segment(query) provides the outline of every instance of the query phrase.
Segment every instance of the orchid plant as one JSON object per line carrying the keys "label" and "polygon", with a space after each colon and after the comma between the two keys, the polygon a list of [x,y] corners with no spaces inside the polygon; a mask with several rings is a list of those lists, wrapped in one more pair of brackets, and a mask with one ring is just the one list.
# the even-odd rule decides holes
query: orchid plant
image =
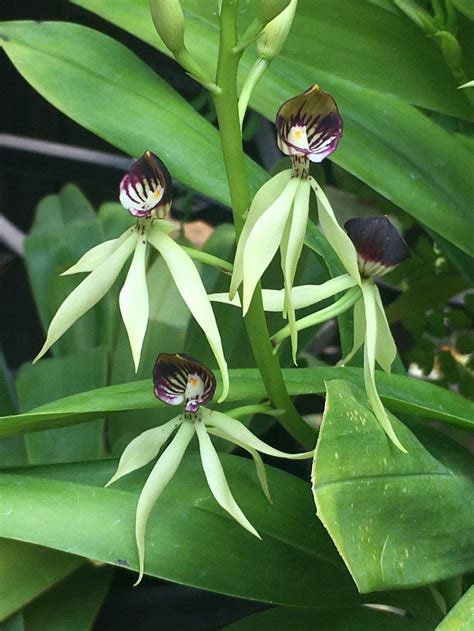
{"label": "orchid plant", "polygon": [[200,362],[185,354],[162,354],[158,356],[153,371],[154,395],[167,405],[184,405],[183,412],[159,427],[147,430],[132,440],[123,452],[116,472],[107,485],[108,486],[123,476],[144,466],[156,457],[163,446],[176,430],[175,435],[154,466],[144,485],[138,500],[135,530],[139,561],[139,575],[136,585],[140,582],[144,573],[146,528],[152,509],[176,471],[192,438],[197,435],[203,469],[211,492],[218,504],[226,511],[244,528],[259,539],[259,534],[236,503],[226,480],[224,470],[209,435],[217,436],[246,450],[253,457],[264,494],[271,503],[271,498],[264,466],[259,452],[275,457],[295,460],[312,458],[314,451],[294,454],[286,453],[272,447],[253,434],[237,417],[257,412],[271,414],[276,413],[270,406],[260,405],[233,409],[224,413],[203,406],[212,400],[216,389],[216,380],[213,372]]}

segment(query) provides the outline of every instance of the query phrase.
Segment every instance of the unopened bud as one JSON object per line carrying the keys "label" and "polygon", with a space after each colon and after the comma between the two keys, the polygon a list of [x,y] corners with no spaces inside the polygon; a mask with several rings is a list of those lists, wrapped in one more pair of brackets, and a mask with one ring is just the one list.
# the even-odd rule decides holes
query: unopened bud
{"label": "unopened bud", "polygon": [[290,3],[290,0],[261,0],[260,3],[259,13],[259,17],[262,23],[266,24],[278,16],[283,10],[287,8]]}
{"label": "unopened bud", "polygon": [[273,60],[280,52],[284,45],[290,31],[296,10],[298,0],[290,0],[288,6],[276,17],[268,23],[257,40],[257,50],[258,56],[268,61]]}
{"label": "unopened bud", "polygon": [[461,65],[462,51],[458,42],[452,34],[446,31],[438,31],[436,35],[439,41],[444,59],[447,65],[453,73],[456,73],[459,69]]}
{"label": "unopened bud", "polygon": [[156,29],[160,37],[168,49],[176,56],[184,49],[184,36],[185,24],[183,11],[179,0],[150,0],[150,5],[153,22]]}

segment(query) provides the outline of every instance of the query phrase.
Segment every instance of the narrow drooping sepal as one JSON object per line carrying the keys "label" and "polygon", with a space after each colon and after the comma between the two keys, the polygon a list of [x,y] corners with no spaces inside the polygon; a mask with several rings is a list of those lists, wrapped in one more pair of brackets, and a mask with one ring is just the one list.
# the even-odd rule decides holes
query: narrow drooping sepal
{"label": "narrow drooping sepal", "polygon": [[356,250],[359,268],[361,275],[366,278],[384,275],[392,270],[403,261],[410,257],[410,251],[404,239],[386,216],[352,218],[343,225]]}
{"label": "narrow drooping sepal", "polygon": [[160,457],[149,476],[140,495],[137,508],[135,532],[139,563],[139,576],[135,584],[136,586],[141,580],[144,573],[145,549],[145,537],[148,520],[154,505],[167,485],[174,475],[195,432],[194,422],[185,421],[181,425],[176,435]]}
{"label": "narrow drooping sepal", "polygon": [[132,215],[140,218],[152,215],[156,217],[165,217],[171,208],[172,198],[172,185],[170,173],[163,162],[152,152],[146,151],[141,158],[135,161],[120,183],[120,191],[119,198],[121,203]]}
{"label": "narrow drooping sepal", "polygon": [[336,104],[332,96],[322,91],[318,85],[314,85],[302,94],[286,101],[279,109],[275,122],[277,129],[277,140],[280,150],[288,156],[303,156],[313,162],[318,163],[335,151],[343,131],[343,124]]}
{"label": "narrow drooping sepal", "polygon": [[226,398],[229,388],[229,377],[220,334],[212,307],[206,291],[196,267],[191,259],[175,241],[161,230],[153,226],[147,233],[148,242],[161,254],[169,270],[178,290],[189,309],[206,336],[221,371],[222,383],[222,393],[219,399],[219,403]]}
{"label": "narrow drooping sepal", "polygon": [[202,363],[186,354],[171,354],[161,353],[157,359],[153,371],[154,395],[166,404],[175,405],[185,402],[185,411],[193,413],[197,412],[200,406],[208,402],[213,398],[216,387],[215,375]]}

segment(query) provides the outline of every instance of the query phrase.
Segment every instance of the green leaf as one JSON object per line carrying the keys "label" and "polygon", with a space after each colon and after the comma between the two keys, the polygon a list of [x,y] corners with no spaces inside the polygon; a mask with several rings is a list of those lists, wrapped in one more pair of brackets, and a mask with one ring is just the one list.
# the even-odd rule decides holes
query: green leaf
{"label": "green leaf", "polygon": [[24,611],[24,617],[26,628],[32,631],[62,631],[69,629],[76,631],[88,631],[92,628],[95,618],[108,590],[113,573],[112,568],[98,568],[88,564],[80,568],[70,576],[58,584],[28,606]]}
{"label": "green leaf", "polygon": [[[262,540],[252,537],[217,505],[207,485],[198,456],[188,455],[157,504],[148,524],[148,539],[146,573],[169,580],[235,596],[295,606],[336,606],[342,601],[348,605],[361,602],[354,585],[321,524],[316,520],[309,485],[290,475],[268,466],[267,471],[273,502],[270,506],[261,490],[252,460],[223,454],[222,460],[230,487],[238,502],[260,532]],[[0,474],[2,509],[0,513],[0,536],[11,537],[75,553],[85,557],[137,570],[137,559],[134,528],[137,499],[145,479],[144,472],[131,474],[109,489],[101,488],[115,471],[115,460],[22,469]],[[130,583],[137,577],[130,574]]]}
{"label": "green leaf", "polygon": [[[60,398],[92,388],[100,384],[105,385],[107,373],[106,352],[105,347],[96,347],[62,358],[46,359],[35,365],[24,364],[19,373],[16,383],[22,410],[30,410],[53,398]],[[103,421],[98,420],[93,423],[45,431],[25,437],[29,461],[35,464],[93,459],[103,456]]]}
{"label": "green leaf", "polygon": [[47,590],[75,570],[83,563],[83,559],[69,554],[19,541],[0,539],[0,574],[3,578],[0,584],[0,621],[2,621],[23,607],[32,600]]}
{"label": "green leaf", "polygon": [[326,406],[315,458],[313,485],[318,514],[337,546],[361,592],[385,589],[415,587],[467,572],[474,568],[474,540],[472,528],[472,516],[474,508],[474,486],[470,480],[455,473],[435,460],[408,429],[392,415],[391,421],[408,454],[401,453],[390,444],[366,403],[365,395],[361,390],[342,381],[332,381],[327,384]]}
{"label": "green leaf", "polygon": [[474,623],[474,586],[471,586],[461,599],[456,604],[440,624],[436,627],[436,631],[468,631],[472,630]]}
{"label": "green leaf", "polygon": [[278,607],[254,614],[224,628],[230,631],[282,631],[301,629],[316,629],[320,631],[369,631],[422,631],[429,631],[429,627],[424,624],[387,611],[379,611],[364,607],[321,610]]}
{"label": "green leaf", "polygon": [[[347,81],[363,89],[377,90],[406,100],[412,104],[472,120],[473,115],[463,97],[456,91],[457,85],[446,68],[437,46],[425,37],[416,26],[406,21],[403,16],[395,15],[356,0],[319,0],[316,12],[312,0],[300,0],[292,29],[283,52],[284,57],[312,65],[315,79],[329,73],[341,81]],[[71,0],[72,3],[94,12],[168,54],[170,54],[157,35],[150,18],[148,0],[135,0],[132,6],[127,0],[116,0],[112,3],[105,3],[100,0]],[[200,0],[181,0],[186,16],[186,41],[191,52],[208,67],[214,67],[217,57],[217,17],[214,5]],[[241,8],[242,14],[253,11],[251,4]],[[247,71],[251,61],[246,64]]]}
{"label": "green leaf", "polygon": [[[299,5],[293,30],[281,55],[264,75],[252,97],[251,106],[271,120],[284,100],[304,91],[316,80],[335,97],[344,121],[344,136],[332,159],[393,202],[467,252],[474,253],[474,246],[470,237],[471,221],[468,209],[474,204],[474,193],[470,184],[474,163],[472,152],[453,134],[443,129],[413,105],[443,111],[473,120],[474,114],[446,67],[438,49],[419,29],[404,18],[365,3],[348,0],[318,0],[318,10],[314,11],[312,0],[303,0]],[[187,19],[186,35],[189,46],[204,65],[212,68],[217,57],[217,32],[214,5],[196,0],[186,0]],[[124,0],[106,4],[97,0],[75,0],[78,4],[96,12],[165,52],[150,23],[147,2],[142,0],[131,5]],[[243,60],[242,81],[253,62],[253,52]]]}
{"label": "green leaf", "polygon": [[468,18],[474,21],[474,5],[471,0],[452,0],[455,7]]}
{"label": "green leaf", "polygon": [[[134,157],[140,157],[148,148],[163,158],[174,177],[188,185],[224,203],[228,203],[229,199],[224,171],[220,167],[222,157],[217,130],[201,116],[143,62],[125,47],[109,37],[83,26],[60,22],[5,22],[0,25],[0,43],[15,66],[32,86],[56,107],[83,126]],[[254,191],[264,180],[263,172],[249,160],[251,184]]]}
{"label": "green leaf", "polygon": [[[112,412],[121,413],[137,410],[159,410],[164,405],[153,396],[151,379],[111,386],[67,397],[22,414],[0,417],[0,436],[6,436],[21,432],[31,432],[85,422],[99,418]],[[430,419],[443,421],[453,425],[472,429],[474,425],[474,403],[453,392],[419,379],[397,375],[389,376],[376,370],[377,387],[384,404],[392,411],[417,415]],[[359,386],[363,386],[363,371],[359,368],[317,367],[296,369],[284,369],[283,373],[290,396],[325,393],[325,381],[332,379],[342,379]],[[235,369],[230,371],[231,388],[227,402],[252,400],[265,398],[265,391],[257,369]]]}
{"label": "green leaf", "polygon": [[[7,365],[2,351],[0,347],[0,414],[15,414],[18,410],[18,405],[16,399],[16,394],[12,377]],[[11,437],[0,439],[0,462],[3,466],[8,465],[19,465],[27,462],[27,457],[25,443],[25,437],[20,436]]]}

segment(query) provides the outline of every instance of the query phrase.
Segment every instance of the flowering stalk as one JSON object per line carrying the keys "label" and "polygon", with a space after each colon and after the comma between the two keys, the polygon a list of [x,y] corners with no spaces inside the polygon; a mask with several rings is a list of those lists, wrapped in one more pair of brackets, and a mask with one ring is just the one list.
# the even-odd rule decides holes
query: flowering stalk
{"label": "flowering stalk", "polygon": [[[218,93],[214,93],[214,99],[218,120],[225,166],[230,192],[237,239],[240,240],[244,222],[244,214],[250,206],[250,200],[238,113],[237,76],[239,62],[241,54],[235,50],[237,41],[236,24],[237,4],[236,0],[223,0],[220,16],[220,43],[217,76]],[[258,286],[245,318],[247,333],[254,356],[269,397],[275,406],[286,411],[279,419],[282,425],[298,440],[307,445],[312,444],[313,433],[305,424],[296,410],[287,392],[278,360],[273,354],[263,308],[260,288]]]}
{"label": "flowering stalk", "polygon": [[[189,356],[181,354],[170,355],[162,353],[158,357],[153,371],[154,395],[168,405],[184,405],[184,412],[161,426],[145,431],[130,442],[121,456],[117,470],[106,486],[151,462],[176,430],[175,435],[156,463],[145,483],[138,500],[135,530],[139,562],[139,576],[135,586],[140,582],[144,574],[145,554],[145,540],[147,524],[154,505],[175,473],[193,436],[197,436],[203,469],[212,494],[220,506],[251,534],[259,538],[261,537],[236,502],[226,480],[224,471],[210,437],[214,435],[248,451],[254,460],[258,477],[265,495],[271,503],[271,498],[263,462],[258,452],[281,458],[295,460],[311,458],[315,451],[291,454],[275,449],[250,432],[236,417],[248,412],[253,413],[251,406],[224,413],[202,407],[212,399],[216,388],[215,375],[203,364]],[[267,406],[259,405],[259,412],[269,411]]]}

